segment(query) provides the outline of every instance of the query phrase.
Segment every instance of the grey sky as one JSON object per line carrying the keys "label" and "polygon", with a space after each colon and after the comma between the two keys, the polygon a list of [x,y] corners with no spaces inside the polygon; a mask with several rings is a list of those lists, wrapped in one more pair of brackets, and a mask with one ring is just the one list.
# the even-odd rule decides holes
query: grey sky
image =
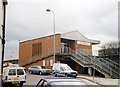
{"label": "grey sky", "polygon": [[9,0],[7,7],[7,13],[6,34],[6,38],[7,42],[6,43],[5,58],[8,59],[14,58],[18,58],[18,46],[19,40],[23,41],[24,40],[32,39],[38,37],[45,36],[51,34],[53,34],[53,14],[50,12],[46,12],[47,7],[55,12],[55,16],[56,22],[55,21],[56,29],[56,33],[63,33],[75,30],[77,30],[81,33],[87,37],[91,39],[96,39],[101,41],[101,45],[109,41],[112,41],[117,40],[118,32],[118,1],[120,0]]}

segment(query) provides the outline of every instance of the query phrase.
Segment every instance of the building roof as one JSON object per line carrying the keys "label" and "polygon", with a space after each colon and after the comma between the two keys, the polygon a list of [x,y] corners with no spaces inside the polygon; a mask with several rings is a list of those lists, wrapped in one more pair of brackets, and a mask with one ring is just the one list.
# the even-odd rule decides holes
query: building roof
{"label": "building roof", "polygon": [[76,30],[77,31],[66,32],[68,33],[61,34],[61,38],[65,39],[74,40],[85,42],[91,43],[94,44],[100,44],[100,41],[96,40],[93,40],[89,39],[83,35],[78,31]]}

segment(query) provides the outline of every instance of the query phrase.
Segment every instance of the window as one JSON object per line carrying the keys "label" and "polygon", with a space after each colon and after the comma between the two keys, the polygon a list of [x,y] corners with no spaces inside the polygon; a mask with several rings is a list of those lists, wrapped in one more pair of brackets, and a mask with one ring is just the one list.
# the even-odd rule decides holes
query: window
{"label": "window", "polygon": [[42,43],[35,43],[37,44],[32,44],[32,56],[42,56]]}
{"label": "window", "polygon": [[50,66],[53,66],[53,60],[50,60]]}
{"label": "window", "polygon": [[10,69],[8,75],[16,75],[16,69]]}
{"label": "window", "polygon": [[45,66],[49,66],[49,60],[46,60],[45,62]]}
{"label": "window", "polygon": [[17,69],[17,75],[24,75],[24,73],[23,69]]}

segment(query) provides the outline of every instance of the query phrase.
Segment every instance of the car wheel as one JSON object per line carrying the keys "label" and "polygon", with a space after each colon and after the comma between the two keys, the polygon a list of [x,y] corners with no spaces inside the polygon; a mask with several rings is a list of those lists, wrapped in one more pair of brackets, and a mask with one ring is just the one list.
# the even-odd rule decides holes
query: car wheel
{"label": "car wheel", "polygon": [[19,85],[19,87],[23,87],[23,82],[20,82]]}
{"label": "car wheel", "polygon": [[74,76],[75,79],[77,76]]}
{"label": "car wheel", "polygon": [[42,72],[40,70],[39,75],[42,75]]}
{"label": "car wheel", "polygon": [[66,75],[65,73],[65,77],[68,77],[67,73]]}
{"label": "car wheel", "polygon": [[5,84],[2,79],[2,86],[4,87],[5,85]]}
{"label": "car wheel", "polygon": [[56,72],[54,76],[57,77],[57,73]]}
{"label": "car wheel", "polygon": [[32,71],[30,69],[29,73],[32,74]]}

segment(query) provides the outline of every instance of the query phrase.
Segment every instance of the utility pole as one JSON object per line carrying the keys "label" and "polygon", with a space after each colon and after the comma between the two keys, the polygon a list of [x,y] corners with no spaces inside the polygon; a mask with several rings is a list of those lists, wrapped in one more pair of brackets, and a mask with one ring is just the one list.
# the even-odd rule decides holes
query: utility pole
{"label": "utility pole", "polygon": [[6,14],[6,5],[8,4],[7,1],[8,0],[0,0],[0,19],[1,17],[0,22],[0,79],[1,77],[0,82],[0,87],[2,87],[2,79],[3,65],[4,55],[5,41],[5,20],[6,16],[5,18]]}

